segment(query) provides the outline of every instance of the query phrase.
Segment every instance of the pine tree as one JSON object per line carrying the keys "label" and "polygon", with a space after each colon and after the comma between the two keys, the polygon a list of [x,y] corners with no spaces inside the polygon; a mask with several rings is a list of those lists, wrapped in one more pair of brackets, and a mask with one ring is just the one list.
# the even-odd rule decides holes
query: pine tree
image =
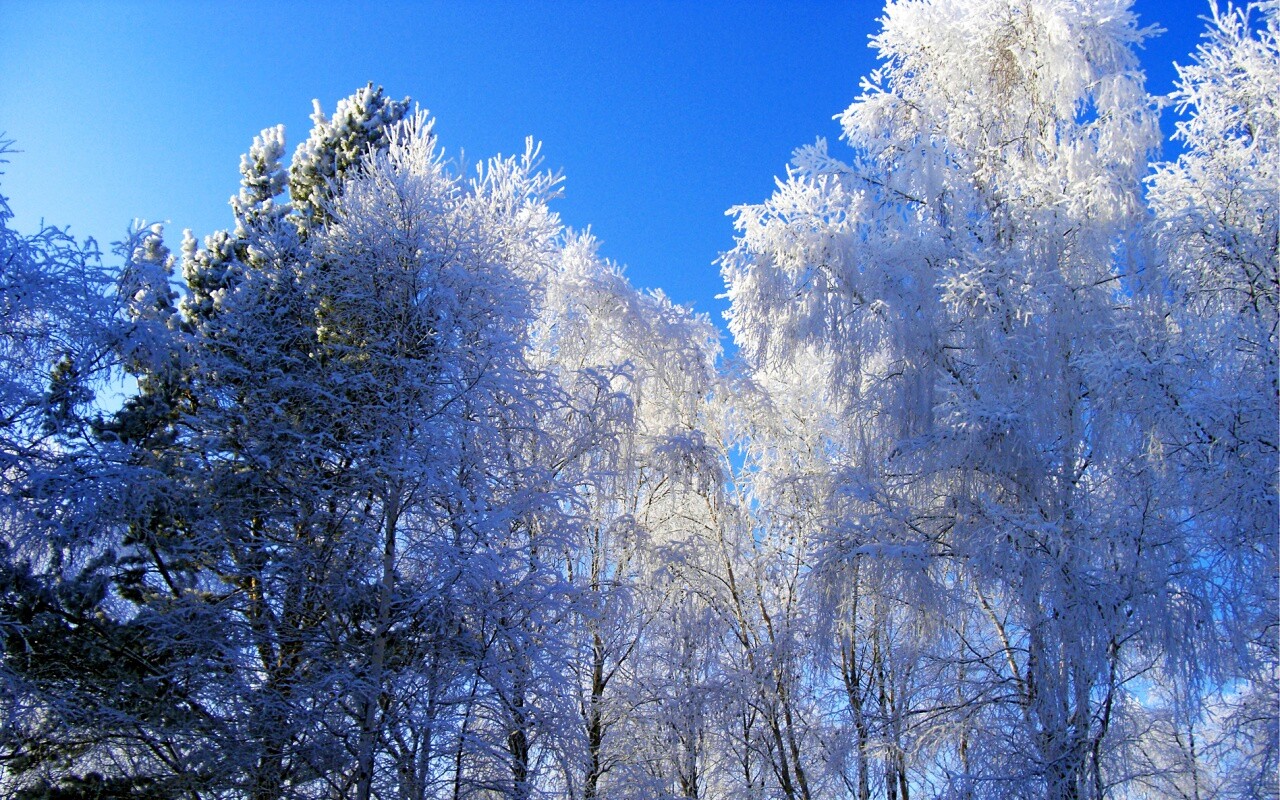
{"label": "pine tree", "polygon": [[88,795],[87,784],[105,796],[164,792],[142,771],[118,782],[81,768],[88,761],[108,762],[116,752],[112,715],[85,700],[104,692],[117,694],[124,717],[157,720],[159,686],[143,655],[151,643],[146,628],[101,612],[120,564],[107,539],[119,540],[107,523],[122,506],[129,491],[128,472],[120,469],[118,449],[95,440],[95,394],[111,384],[113,342],[124,334],[113,315],[132,298],[111,295],[111,278],[92,239],[81,243],[64,230],[49,226],[28,237],[8,227],[12,214],[6,199],[0,196],[0,628],[3,632],[0,714],[0,787],[10,793],[23,784],[70,798]]}
{"label": "pine tree", "polygon": [[[78,559],[65,565],[6,561],[6,612],[23,621],[11,663],[13,685],[46,706],[9,739],[18,752],[19,787],[75,794],[126,787],[171,796],[310,797],[348,791],[357,796],[420,795],[443,785],[505,784],[512,796],[528,796],[542,750],[541,692],[560,678],[542,663],[542,639],[560,613],[559,574],[538,554],[559,551],[567,529],[555,486],[527,459],[547,392],[524,358],[534,296],[525,273],[552,259],[559,223],[542,209],[555,183],[536,170],[536,158],[493,160],[475,181],[464,183],[438,158],[429,122],[366,88],[318,125],[291,165],[291,199],[284,200],[283,131],[267,129],[242,161],[243,190],[232,202],[236,228],[183,244],[184,298],[170,285],[174,264],[158,228],[143,230],[130,245],[120,279],[121,329],[111,342],[139,391],[97,429],[98,481],[130,488],[83,525]],[[61,426],[79,404],[72,361],[62,361],[44,419]]]}

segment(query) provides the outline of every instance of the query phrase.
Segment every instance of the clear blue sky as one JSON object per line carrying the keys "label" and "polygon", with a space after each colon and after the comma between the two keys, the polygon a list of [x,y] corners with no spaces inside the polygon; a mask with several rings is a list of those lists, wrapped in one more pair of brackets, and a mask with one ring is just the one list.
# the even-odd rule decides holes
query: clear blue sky
{"label": "clear blue sky", "polygon": [[[329,2],[56,2],[52,0],[0,0],[0,131],[18,147],[0,180],[20,230],[30,232],[41,218],[108,246],[135,217],[168,222],[168,239],[176,250],[184,227],[202,235],[231,223],[226,199],[237,190],[239,158],[259,129],[284,122],[291,148],[307,136],[312,97],[330,111],[338,100],[371,80],[396,97],[410,96],[433,114],[445,149],[476,159],[520,150],[528,134],[542,141],[546,165],[564,172],[566,195],[557,208],[570,226],[592,228],[638,286],[656,287],[720,321],[722,284],[713,260],[733,243],[727,207],[766,198],[795,146],[840,133],[833,119],[858,93],[859,79],[875,65],[866,38],[877,29],[881,2],[530,2],[381,3]],[[1208,0],[1136,0],[1141,21],[1168,29],[1144,51],[1150,92],[1170,91],[1175,58],[1185,63],[1203,28]]]}

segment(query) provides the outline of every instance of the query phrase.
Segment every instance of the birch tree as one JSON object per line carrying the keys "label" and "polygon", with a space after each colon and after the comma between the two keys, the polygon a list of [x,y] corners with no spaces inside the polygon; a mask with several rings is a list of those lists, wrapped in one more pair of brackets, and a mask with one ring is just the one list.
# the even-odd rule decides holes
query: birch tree
{"label": "birch tree", "polygon": [[[662,679],[646,672],[647,660],[673,612],[670,582],[664,579],[668,550],[688,526],[680,517],[690,499],[708,488],[707,470],[718,470],[714,436],[708,429],[705,404],[714,384],[718,338],[710,324],[660,294],[636,291],[619,268],[601,259],[592,238],[581,236],[568,240],[556,268],[547,275],[544,303],[535,326],[535,357],[545,364],[564,394],[560,413],[548,419],[548,446],[542,456],[574,490],[573,501],[584,523],[580,538],[565,555],[565,572],[579,593],[571,665],[575,675],[580,732],[567,794],[582,798],[652,796],[667,789],[647,768],[660,756],[639,743],[654,735],[645,725],[664,688],[653,683]],[[674,717],[687,716],[687,704],[667,709]]]}
{"label": "birch tree", "polygon": [[[1277,399],[1280,395],[1277,326],[1280,321],[1280,267],[1278,263],[1280,110],[1273,89],[1280,76],[1276,6],[1251,3],[1246,7],[1214,6],[1205,39],[1180,72],[1173,98],[1183,115],[1175,135],[1186,148],[1176,161],[1159,164],[1149,184],[1156,241],[1168,275],[1169,345],[1152,357],[1168,363],[1161,387],[1171,406],[1162,444],[1178,485],[1172,488],[1186,505],[1191,554],[1186,587],[1211,608],[1217,643],[1198,654],[1208,675],[1171,676],[1170,685],[1183,689],[1171,712],[1180,719],[1182,750],[1193,774],[1229,776],[1221,791],[1274,797],[1277,762],[1277,590]],[[1211,766],[1220,760],[1231,764],[1223,771]]]}
{"label": "birch tree", "polygon": [[1145,35],[1126,3],[960,2],[890,2],[874,45],[884,61],[840,120],[854,160],[839,162],[822,142],[798,151],[792,170],[769,202],[735,209],[741,238],[723,265],[732,305],[730,327],[752,368],[777,375],[794,363],[812,365],[791,380],[821,381],[840,427],[831,441],[842,507],[826,554],[838,564],[869,554],[884,559],[924,559],[957,649],[934,656],[952,663],[957,690],[948,742],[927,775],[955,793],[991,797],[1034,791],[1049,797],[1102,796],[1111,790],[1114,725],[1123,697],[1162,646],[1178,607],[1160,602],[1179,555],[1173,505],[1156,495],[1142,412],[1128,403],[1129,373],[1144,371],[1136,343],[1146,333],[1134,293],[1142,249],[1133,235],[1141,220],[1141,179],[1156,130],[1133,50]]}

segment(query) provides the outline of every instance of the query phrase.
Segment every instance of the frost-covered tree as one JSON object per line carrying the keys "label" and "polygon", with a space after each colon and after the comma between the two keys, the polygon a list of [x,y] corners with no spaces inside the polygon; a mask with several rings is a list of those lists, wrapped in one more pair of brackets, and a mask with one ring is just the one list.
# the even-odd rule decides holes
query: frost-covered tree
{"label": "frost-covered tree", "polygon": [[[407,116],[410,106],[409,98],[399,101],[386,97],[381,89],[370,84],[339,102],[332,117],[327,117],[318,101],[314,101],[313,124],[308,140],[299,146],[289,167],[288,182],[292,218],[302,232],[324,220],[326,203],[333,192],[338,191],[343,177],[364,158],[368,151],[385,149],[387,132],[394,123]],[[246,191],[266,199],[278,193],[280,187],[273,178],[269,183],[247,184]]]}
{"label": "frost-covered tree", "polygon": [[[530,279],[554,259],[558,223],[545,204],[554,186],[532,158],[494,160],[471,182],[458,177],[440,156],[426,118],[391,112],[367,89],[344,103],[294,159],[292,187],[306,202],[284,197],[283,131],[266,130],[242,162],[243,192],[232,203],[236,228],[184,246],[185,298],[170,285],[174,264],[157,229],[140,234],[120,279],[126,326],[116,348],[140,388],[99,433],[132,483],[128,498],[94,534],[96,551],[109,565],[77,609],[118,622],[142,666],[62,697],[97,736],[49,740],[49,765],[169,796],[312,797],[421,797],[487,791],[528,798],[548,747],[549,706],[562,692],[559,662],[547,660],[564,596],[555,563],[570,527],[541,465],[528,460],[550,392],[525,357],[536,296]],[[46,636],[26,661],[71,667]],[[70,791],[52,772],[27,770],[22,786]]]}
{"label": "frost-covered tree", "polygon": [[[35,235],[26,236],[10,227],[13,214],[5,197],[0,198],[0,320],[0,433],[7,458],[20,460],[23,440],[39,440],[42,435],[52,435],[74,419],[74,413],[88,398],[85,382],[108,366],[102,344],[113,306],[108,295],[109,279],[93,241],[79,242],[65,230],[45,225]],[[6,163],[11,143],[0,139],[0,164]]]}
{"label": "frost-covered tree", "polygon": [[[494,161],[480,179],[468,185],[451,176],[436,152],[429,125],[418,116],[391,128],[385,154],[373,151],[341,185],[342,191],[326,209],[327,223],[312,234],[318,339],[335,396],[330,405],[330,419],[349,409],[342,422],[365,505],[355,523],[368,528],[381,558],[374,573],[367,644],[353,643],[353,653],[368,652],[358,672],[374,691],[363,695],[357,796],[369,796],[376,751],[385,748],[394,734],[421,735],[410,721],[419,699],[392,694],[393,675],[421,669],[410,645],[430,646],[432,637],[471,640],[477,674],[488,686],[480,705],[504,745],[511,797],[528,796],[540,730],[535,707],[537,695],[554,687],[555,675],[540,671],[542,636],[557,618],[556,575],[540,553],[557,551],[566,532],[540,465],[525,460],[549,394],[523,359],[534,302],[522,272],[551,259],[558,228],[552,215],[522,213],[540,206],[553,185],[535,172],[536,161]],[[451,633],[432,617],[439,615],[462,628]],[[397,764],[398,772],[411,775],[413,764]],[[418,752],[423,765],[431,754]]]}
{"label": "frost-covered tree", "polygon": [[[536,146],[465,173],[443,157],[427,117],[369,85],[324,114],[289,159],[282,127],[265,129],[242,159],[231,225],[172,254],[158,225],[133,231],[109,280],[93,247],[52,228],[20,236],[0,201],[0,791],[18,798],[667,799],[1258,797],[1276,796],[1278,314],[1276,155],[1280,69],[1275,3],[1213,11],[1209,34],[1174,92],[1184,153],[1148,178],[1158,104],[1146,95],[1134,51],[1146,37],[1127,0],[889,0],[874,46],[883,62],[840,118],[847,155],[804,146],[769,200],[732,209],[740,236],[722,261],[738,358],[723,372],[715,327],[659,292],[638,292],[589,236],[568,233],[550,206],[560,179],[541,170]],[[95,395],[119,368],[134,381],[105,403]]]}
{"label": "frost-covered tree", "polygon": [[740,535],[738,577],[750,600],[743,614],[742,655],[757,683],[753,750],[784,796],[906,797],[908,754],[915,755],[929,722],[921,713],[934,677],[928,656],[946,643],[946,626],[939,624],[938,602],[946,597],[933,592],[918,551],[904,545],[866,542],[839,558],[828,559],[832,542],[849,524],[842,483],[850,478],[838,465],[850,455],[839,450],[841,419],[832,413],[823,381],[799,378],[820,363],[801,356],[786,369],[770,374],[756,370],[753,381],[739,383],[734,412],[747,449],[747,469],[740,477],[747,534]]}
{"label": "frost-covered tree", "polygon": [[[707,402],[714,385],[718,337],[709,322],[670,302],[664,295],[634,290],[619,268],[599,258],[594,241],[584,235],[567,241],[556,268],[546,275],[542,309],[535,325],[534,352],[563,393],[559,413],[546,420],[548,438],[541,457],[574,489],[573,504],[583,521],[580,537],[565,555],[565,571],[579,598],[569,663],[577,679],[578,733],[571,759],[569,797],[660,797],[680,781],[671,777],[662,711],[672,720],[689,718],[687,698],[668,697],[672,672],[652,672],[676,598],[666,565],[693,525],[689,511],[709,491],[718,491],[719,451],[707,417]],[[674,627],[689,635],[687,620]]]}
{"label": "frost-covered tree", "polygon": [[[1222,644],[1201,654],[1212,678],[1174,681],[1187,691],[1179,700],[1185,727],[1203,713],[1199,769],[1221,761],[1240,796],[1276,796],[1278,664],[1280,657],[1277,620],[1278,507],[1277,400],[1280,396],[1280,252],[1280,198],[1280,108],[1274,88],[1280,80],[1277,8],[1274,4],[1251,4],[1244,8],[1214,6],[1211,25],[1190,64],[1179,67],[1180,79],[1173,98],[1185,115],[1174,134],[1186,148],[1176,161],[1159,165],[1149,185],[1157,245],[1165,266],[1170,344],[1151,355],[1167,364],[1160,386],[1172,406],[1161,444],[1188,517],[1186,528],[1195,557],[1186,576],[1187,588],[1211,606]],[[1197,689],[1209,700],[1203,708],[1197,700]]]}
{"label": "frost-covered tree", "polygon": [[[1172,623],[1189,619],[1165,591],[1180,559],[1177,504],[1158,494],[1140,341],[1148,334],[1135,271],[1141,265],[1142,179],[1156,126],[1133,50],[1145,36],[1126,2],[961,2],[906,0],[889,4],[874,45],[884,61],[840,119],[854,159],[841,163],[821,143],[799,150],[788,178],[766,204],[736,208],[740,244],[724,258],[733,332],[749,365],[771,380],[819,383],[834,429],[777,446],[809,448],[831,461],[833,480],[817,502],[824,509],[822,565],[846,571],[867,556],[930,576],[912,591],[949,622],[927,658],[951,666],[952,698],[937,693],[908,718],[933,721],[931,763],[916,765],[910,784],[965,796],[1102,797],[1123,777],[1118,719],[1155,658],[1175,655]],[[760,480],[786,485],[794,458],[766,458],[773,441],[757,443]]]}
{"label": "frost-covered tree", "polygon": [[[0,790],[11,796],[20,786],[46,778],[82,781],[104,796],[146,795],[150,785],[145,772],[124,780],[100,780],[84,763],[111,765],[118,757],[111,714],[84,700],[100,692],[117,692],[121,685],[151,677],[136,647],[145,634],[110,614],[98,614],[117,565],[108,543],[114,532],[103,523],[117,512],[129,490],[128,470],[121,470],[116,451],[94,437],[95,392],[110,386],[115,359],[111,343],[124,333],[114,320],[115,309],[134,299],[112,294],[112,280],[92,241],[78,242],[65,230],[43,226],[34,236],[12,230],[8,200],[0,196],[0,625],[3,647],[0,677]],[[153,692],[121,692],[123,714],[136,720],[154,711]],[[63,759],[69,753],[86,754],[85,762],[74,765]]]}

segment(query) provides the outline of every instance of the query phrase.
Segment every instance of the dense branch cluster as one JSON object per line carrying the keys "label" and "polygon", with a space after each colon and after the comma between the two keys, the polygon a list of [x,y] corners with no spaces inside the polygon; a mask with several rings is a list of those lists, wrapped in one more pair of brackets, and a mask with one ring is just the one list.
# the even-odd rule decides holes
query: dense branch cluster
{"label": "dense branch cluster", "polygon": [[842,117],[844,158],[821,141],[801,149],[770,199],[732,209],[739,237],[721,259],[736,355],[724,360],[716,327],[658,292],[642,292],[551,210],[560,179],[541,170],[536,146],[465,173],[442,156],[427,115],[368,86],[323,114],[287,165],[283,127],[265,129],[243,158],[233,226],[170,252],[159,226],[139,229],[118,250],[118,269],[56,227],[21,236],[0,201],[0,789],[20,800],[112,798],[607,799],[1276,798],[1279,640],[1277,474],[1280,167],[1280,20],[1275,3],[1217,11],[1177,90],[1179,157],[1160,163],[1157,105],[1146,93],[1134,49],[1146,38],[1126,0],[890,0],[873,45],[883,62]]}

